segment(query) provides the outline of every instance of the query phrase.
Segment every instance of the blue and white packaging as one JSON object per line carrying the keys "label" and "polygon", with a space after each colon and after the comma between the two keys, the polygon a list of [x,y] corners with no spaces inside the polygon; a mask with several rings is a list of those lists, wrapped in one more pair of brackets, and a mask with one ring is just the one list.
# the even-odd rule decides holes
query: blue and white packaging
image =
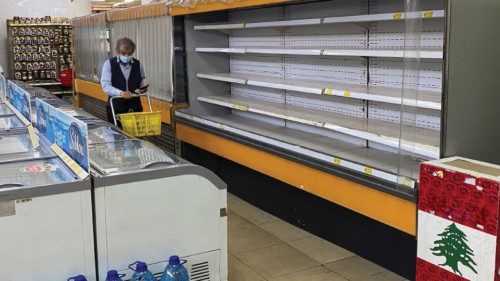
{"label": "blue and white packaging", "polygon": [[[81,177],[88,176],[89,170],[88,143],[88,131],[87,124],[71,116],[43,101],[37,98],[35,101],[36,107],[37,123],[36,125],[38,129],[49,141],[58,146],[53,150],[57,153],[59,148],[83,169],[87,174],[80,173]],[[78,174],[79,174],[72,163],[66,163]]]}
{"label": "blue and white packaging", "polygon": [[4,102],[5,100],[6,102],[7,94],[6,81],[5,77],[1,74],[0,75],[0,101]]}
{"label": "blue and white packaging", "polygon": [[8,88],[10,95],[10,99],[13,106],[30,122],[32,121],[31,116],[30,94],[20,87],[10,81],[8,81]]}

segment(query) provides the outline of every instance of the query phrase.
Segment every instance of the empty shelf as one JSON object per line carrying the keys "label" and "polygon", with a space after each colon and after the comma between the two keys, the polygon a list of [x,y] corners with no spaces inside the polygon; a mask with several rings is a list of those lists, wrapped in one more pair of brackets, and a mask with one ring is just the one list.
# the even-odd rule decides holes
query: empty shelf
{"label": "empty shelf", "polygon": [[[354,117],[330,112],[272,103],[245,98],[225,95],[220,96],[198,97],[199,101],[205,102],[242,111],[246,111],[268,116],[327,129],[378,143],[435,159],[439,157],[440,133],[437,131],[376,120]],[[415,140],[402,139],[400,142],[400,135],[404,136],[413,136]],[[400,126],[402,126],[402,132],[400,133]]]}
{"label": "empty shelf", "polygon": [[[412,188],[418,177],[420,159],[404,156],[371,148],[364,147],[323,136],[300,131],[232,114],[198,117],[177,111],[176,115],[222,130],[300,154],[334,165],[339,166],[353,170],[363,174],[368,174],[395,183],[400,182]],[[400,172],[405,176],[398,180],[398,163],[401,163]]]}
{"label": "empty shelf", "polygon": [[207,79],[232,83],[243,84],[305,93],[321,95],[321,94],[349,98],[383,102],[393,104],[402,104],[410,106],[440,110],[441,108],[441,94],[438,92],[427,91],[411,92],[405,92],[405,99],[401,100],[402,89],[382,87],[352,85],[348,84],[327,82],[275,77],[259,75],[239,73],[214,73],[212,74],[198,73],[196,77]]}
{"label": "empty shelf", "polygon": [[443,57],[443,51],[426,51],[422,50],[418,51],[410,50],[352,50],[324,50],[322,54],[326,56],[350,56],[373,57],[398,58],[405,58],[403,57],[412,58],[440,59],[444,58]]}
{"label": "empty shelf", "polygon": [[244,54],[248,53],[253,54],[282,55],[318,56],[322,55],[325,56],[354,57],[374,57],[397,58],[411,58],[434,59],[443,59],[443,52],[440,50],[433,51],[433,50],[367,50],[360,49],[348,50],[341,49],[337,50],[328,49],[324,50],[318,49],[288,49],[266,48],[221,48],[199,47],[195,49],[198,52],[217,53],[240,54]]}
{"label": "empty shelf", "polygon": [[444,10],[427,10],[429,11],[413,12],[406,14],[403,12],[376,14],[350,16],[332,17],[305,19],[278,21],[256,22],[251,22],[247,23],[243,22],[209,24],[195,26],[193,30],[217,30],[222,31],[240,29],[265,28],[291,27],[296,26],[304,26],[328,24],[343,23],[353,23],[402,20],[410,18],[421,18],[425,19],[436,18],[444,18],[445,13]]}

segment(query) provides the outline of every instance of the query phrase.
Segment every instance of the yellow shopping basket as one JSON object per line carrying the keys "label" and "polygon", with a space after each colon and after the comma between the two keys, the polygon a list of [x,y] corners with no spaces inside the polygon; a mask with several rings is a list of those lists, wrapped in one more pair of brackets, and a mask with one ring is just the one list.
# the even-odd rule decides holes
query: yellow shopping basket
{"label": "yellow shopping basket", "polygon": [[150,112],[135,112],[119,114],[115,116],[115,113],[112,100],[115,98],[122,98],[118,96],[111,98],[110,103],[114,119],[115,125],[117,125],[117,119],[121,122],[123,131],[124,133],[134,137],[157,136],[161,135],[161,129],[162,119],[160,111],[154,112],[153,113],[151,104],[150,97],[146,95],[138,95],[141,96],[147,96],[148,102],[150,108]]}

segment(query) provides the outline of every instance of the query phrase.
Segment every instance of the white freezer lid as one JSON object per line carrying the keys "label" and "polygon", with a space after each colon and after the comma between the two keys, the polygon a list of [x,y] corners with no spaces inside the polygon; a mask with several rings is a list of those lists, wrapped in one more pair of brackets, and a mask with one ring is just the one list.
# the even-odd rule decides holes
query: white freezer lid
{"label": "white freezer lid", "polygon": [[155,167],[158,165],[162,167],[178,165],[182,163],[180,159],[173,155],[168,154],[147,141],[133,139],[123,141],[100,143],[89,145],[89,152],[91,165],[100,172],[106,175],[117,174],[134,171],[138,171]]}

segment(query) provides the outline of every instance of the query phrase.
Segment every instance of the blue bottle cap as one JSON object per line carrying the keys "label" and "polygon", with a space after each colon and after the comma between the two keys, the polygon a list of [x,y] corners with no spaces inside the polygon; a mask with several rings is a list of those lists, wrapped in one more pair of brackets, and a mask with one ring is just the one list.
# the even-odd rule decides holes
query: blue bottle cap
{"label": "blue bottle cap", "polygon": [[77,281],[87,281],[86,277],[82,275],[77,275],[79,276],[76,276],[74,280]]}
{"label": "blue bottle cap", "polygon": [[115,280],[119,280],[120,278],[117,271],[115,270],[111,270],[107,272],[107,275],[106,280],[112,281]]}
{"label": "blue bottle cap", "polygon": [[147,263],[141,262],[137,262],[136,269],[137,272],[144,272],[148,270],[148,268],[146,264]]}
{"label": "blue bottle cap", "polygon": [[82,275],[78,275],[78,276],[71,277],[66,280],[70,281],[68,280],[81,281],[87,281],[86,277]]}
{"label": "blue bottle cap", "polygon": [[172,265],[178,265],[176,266],[180,265],[180,260],[179,256],[175,255],[171,256],[170,256],[169,260],[169,264]]}

